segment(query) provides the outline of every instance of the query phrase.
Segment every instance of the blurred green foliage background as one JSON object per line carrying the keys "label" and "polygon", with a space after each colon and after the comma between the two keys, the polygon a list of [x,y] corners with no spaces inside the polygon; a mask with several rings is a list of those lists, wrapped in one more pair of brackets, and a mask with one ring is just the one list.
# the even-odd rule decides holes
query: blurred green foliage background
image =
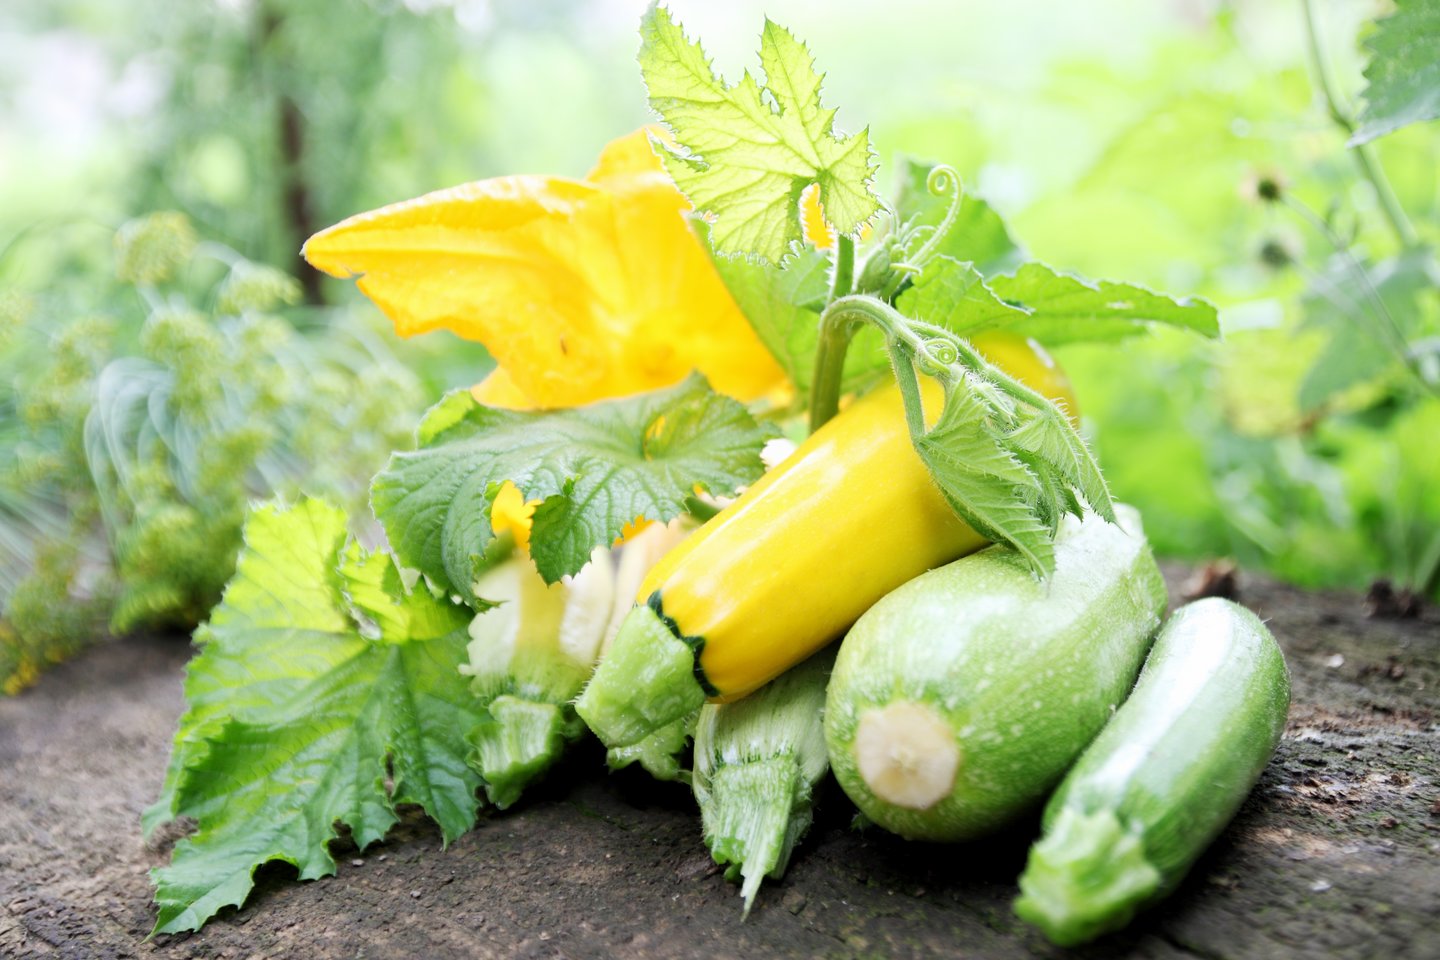
{"label": "blurred green foliage background", "polygon": [[[1060,357],[1076,380],[1087,427],[1116,495],[1140,506],[1160,552],[1194,558],[1227,556],[1308,585],[1363,585],[1382,577],[1422,595],[1440,592],[1440,301],[1433,247],[1440,234],[1440,130],[1418,122],[1369,145],[1412,231],[1398,231],[1320,94],[1300,0],[957,4],[672,0],[672,11],[731,77],[748,66],[764,14],[790,27],[811,45],[844,129],[869,124],[883,167],[901,153],[950,163],[1003,214],[1033,255],[1055,266],[1211,299],[1222,308],[1222,343],[1162,333],[1119,348],[1070,348]],[[19,450],[36,437],[22,416],[25,349],[59,342],[81,318],[108,317],[133,347],[177,298],[220,319],[217,292],[238,263],[274,266],[299,281],[295,297],[265,307],[363,383],[372,363],[409,370],[415,389],[394,387],[394,406],[409,416],[449,387],[477,381],[489,364],[482,350],[440,333],[400,345],[352,288],[304,269],[296,252],[308,234],[351,214],[463,181],[522,171],[582,175],[605,142],[650,119],[634,58],[643,0],[204,0],[11,0],[0,9],[0,315],[37,331],[24,350],[7,334],[3,443]],[[162,297],[116,279],[114,235],[124,222],[154,211],[179,211],[213,264],[185,269]],[[1314,3],[1319,57],[1343,113],[1358,112],[1365,38],[1391,5],[1377,0]],[[24,497],[0,509],[0,540],[33,542]],[[2,595],[37,558],[34,549],[13,551]],[[93,373],[126,348],[96,348]],[[62,523],[68,507],[48,494],[47,516]],[[374,346],[357,367],[356,338]]]}

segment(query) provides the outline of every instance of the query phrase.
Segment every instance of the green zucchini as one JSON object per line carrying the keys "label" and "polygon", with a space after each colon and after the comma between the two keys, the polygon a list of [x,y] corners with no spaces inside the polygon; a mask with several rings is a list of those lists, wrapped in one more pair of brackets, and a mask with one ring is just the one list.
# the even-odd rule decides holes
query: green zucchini
{"label": "green zucchini", "polygon": [[1291,694],[1284,658],[1272,635],[1253,613],[1225,599],[1200,600],[1178,611],[1162,631],[1131,696],[1073,768],[1045,809],[1043,836],[1031,850],[1015,911],[1059,945],[1077,945],[1127,924],[1136,911],[1168,894],[1233,816],[1269,761],[1285,724]]}
{"label": "green zucchini", "polygon": [[746,916],[764,877],[781,878],[794,847],[811,826],[814,789],[829,768],[821,717],[834,651],[833,646],[819,652],[741,700],[701,707],[694,739],[693,790],[701,811],[705,839],[716,863],[727,866],[726,878],[741,881]]}
{"label": "green zucchini", "polygon": [[997,545],[917,577],[884,597],[860,618],[843,641],[827,694],[825,729],[830,760],[838,782],[870,821],[910,839],[959,840],[985,834],[1039,804],[1111,715],[1134,682],[1167,600],[1163,580],[1144,538],[1137,512],[1121,505],[1118,525],[1090,515],[1083,522],[1069,518],[1057,536],[1055,574],[1042,584],[1015,550]]}

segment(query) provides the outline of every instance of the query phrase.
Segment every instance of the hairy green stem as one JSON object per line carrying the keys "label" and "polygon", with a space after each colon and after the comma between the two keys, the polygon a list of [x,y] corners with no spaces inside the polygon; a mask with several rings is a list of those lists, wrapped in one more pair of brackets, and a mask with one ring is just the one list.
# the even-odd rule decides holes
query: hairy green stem
{"label": "hairy green stem", "polygon": [[[835,416],[838,410],[845,358],[858,321],[868,321],[880,327],[892,343],[898,338],[911,350],[915,358],[932,360],[922,340],[912,333],[905,318],[888,305],[895,290],[887,290],[882,298],[854,295],[855,245],[853,238],[842,235],[837,237],[832,269],[829,302],[820,319],[820,333],[810,394],[810,432],[814,432]],[[950,196],[950,202],[943,218],[908,264],[897,264],[894,281],[901,282],[906,274],[916,272],[934,252],[956,221],[963,196],[959,174],[952,166],[942,164],[932,168],[927,178],[927,189],[936,196]]]}
{"label": "hairy green stem", "polygon": [[864,321],[881,329],[889,343],[901,343],[914,357],[934,362],[923,339],[911,329],[912,322],[886,303],[872,295],[852,294],[835,300],[826,307],[820,318],[820,338],[811,393],[811,433],[817,430],[837,413],[846,351],[858,325]]}
{"label": "hairy green stem", "polygon": [[902,396],[908,429],[913,440],[922,436],[925,430],[923,404],[916,372],[913,363],[913,354],[897,339],[891,338],[887,344],[897,383]]}
{"label": "hairy green stem", "polygon": [[[914,364],[948,386],[961,380],[967,370],[979,376],[980,380],[1000,392],[992,395],[991,404],[1002,403],[1001,397],[1043,410],[1055,407],[1052,401],[993,365],[963,338],[939,326],[910,319],[874,296],[853,295],[833,301],[821,316],[821,340],[815,380],[812,385],[812,432],[833,416],[838,408],[840,377],[845,351],[859,323],[871,323],[884,333],[896,377],[906,402],[906,413],[916,437],[925,431]],[[954,350],[953,356],[941,357],[946,351],[932,348],[936,339]],[[915,392],[913,398],[905,394],[911,386]],[[918,414],[912,416],[912,400]]]}
{"label": "hairy green stem", "polygon": [[[1418,244],[1418,238],[1383,171],[1369,146],[1365,144],[1356,144],[1351,149],[1361,173],[1370,183],[1375,191],[1382,212],[1403,248],[1412,248]],[[1341,107],[1323,58],[1311,0],[1300,0],[1305,23],[1308,49],[1316,82],[1326,102],[1328,113],[1332,120],[1345,131],[1348,137],[1353,137],[1356,131],[1355,121]]]}
{"label": "hairy green stem", "polygon": [[[854,330],[854,322],[832,315],[828,305],[820,319],[820,333],[810,394],[810,432],[814,432],[837,413],[845,358]],[[853,238],[843,235],[838,237],[833,261],[829,301],[831,305],[849,295],[853,288],[855,249]]]}
{"label": "hairy green stem", "polygon": [[966,341],[960,339],[957,344],[960,351],[962,363],[970,369],[983,375],[1003,393],[1010,398],[1044,411],[1054,405],[1051,400],[996,367],[987,360]]}

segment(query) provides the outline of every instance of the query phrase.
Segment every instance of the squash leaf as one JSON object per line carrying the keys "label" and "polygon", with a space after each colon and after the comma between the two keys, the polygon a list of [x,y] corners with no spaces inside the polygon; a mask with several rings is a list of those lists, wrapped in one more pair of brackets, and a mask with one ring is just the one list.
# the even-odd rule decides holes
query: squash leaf
{"label": "squash leaf", "polygon": [[314,499],[286,508],[267,504],[249,517],[237,571],[202,638],[202,651],[189,667],[186,683],[189,710],[182,719],[163,796],[147,817],[150,826],[176,814],[194,817],[200,829],[176,845],[171,865],[151,871],[159,910],[155,933],[196,930],[222,907],[242,904],[252,887],[255,868],[277,858],[297,866],[301,880],[335,873],[328,847],[342,821],[361,848],[381,838],[397,819],[396,804],[416,803],[438,822],[447,842],[475,824],[481,778],[467,764],[467,735],[481,720],[481,710],[456,666],[464,661],[469,609],[435,597],[423,587],[406,594],[392,557],[347,547],[344,514]]}
{"label": "squash leaf", "polygon": [[642,19],[639,61],[652,105],[672,131],[679,147],[662,151],[667,170],[698,212],[714,219],[713,240],[719,253],[749,253],[773,262],[785,256],[791,242],[802,240],[799,195],[812,184],[818,184],[826,219],[840,234],[855,234],[881,207],[871,188],[875,169],[867,131],[841,137],[833,130],[834,109],[824,109],[819,98],[822,80],[807,49],[784,28],[767,19],[761,38],[760,56],[765,78],[763,85],[747,72],[737,84],[727,85],[714,71],[699,43],[689,41],[664,7],[652,6]]}
{"label": "squash leaf", "polygon": [[1039,340],[1049,347],[1084,341],[1113,341],[1144,332],[1150,323],[1164,323],[1215,338],[1219,332],[1216,308],[1202,299],[1174,298],[1135,285],[1103,281],[1094,282],[1055,270],[1038,262],[1027,263],[1011,275],[983,277],[973,265],[938,255],[909,289],[898,298],[897,306],[908,316],[944,327],[964,337],[991,329],[1003,329]]}
{"label": "squash leaf", "polygon": [[432,582],[482,608],[488,605],[474,594],[473,583],[495,536],[490,520],[490,508],[503,483],[512,482],[527,502],[540,501],[532,519],[531,555],[547,583],[580,570],[597,546],[609,546],[638,517],[665,523],[684,512],[686,499],[698,488],[724,496],[757,479],[764,472],[759,451],[774,429],[757,422],[742,404],[711,391],[702,376],[694,375],[672,388],[572,409],[532,412],[492,408],[477,402],[468,390],[452,393],[429,412],[420,427],[417,451],[397,453],[372,485],[372,503],[401,562],[426,574]]}

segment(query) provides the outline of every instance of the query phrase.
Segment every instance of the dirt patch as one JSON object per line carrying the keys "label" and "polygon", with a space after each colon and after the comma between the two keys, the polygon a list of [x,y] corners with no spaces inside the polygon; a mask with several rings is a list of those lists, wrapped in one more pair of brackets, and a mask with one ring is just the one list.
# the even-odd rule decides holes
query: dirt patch
{"label": "dirt patch", "polygon": [[[427,819],[408,809],[385,843],[361,852],[345,841],[335,844],[338,876],[302,885],[284,864],[264,867],[247,907],[224,913],[198,934],[144,940],[154,918],[146,870],[165,861],[166,844],[148,849],[139,838],[138,815],[158,788],[170,735],[181,708],[180,677],[189,650],[174,638],[133,639],[101,645],[0,709],[0,958],[160,958],[565,957],[893,957],[1294,958],[1384,956],[1391,959],[1440,957],[1434,910],[1440,899],[1440,733],[1434,712],[1440,683],[1440,619],[1432,608],[1414,619],[1370,620],[1359,594],[1307,593],[1243,574],[1236,585],[1242,600],[1267,618],[1287,651],[1296,695],[1287,734],[1260,783],[1238,816],[1172,897],[1124,933],[1078,951],[1057,951],[1014,918],[1009,909],[1034,822],[979,843],[954,846],[911,844],[878,831],[852,830],[853,809],[833,785],[823,791],[815,825],[783,882],[765,888],[748,922],[740,923],[740,900],[703,851],[692,802],[683,787],[655,784],[639,774],[606,776],[599,748],[583,745],[518,809],[489,819],[445,850]],[[1194,569],[1169,566],[1171,584],[1190,583]]]}

